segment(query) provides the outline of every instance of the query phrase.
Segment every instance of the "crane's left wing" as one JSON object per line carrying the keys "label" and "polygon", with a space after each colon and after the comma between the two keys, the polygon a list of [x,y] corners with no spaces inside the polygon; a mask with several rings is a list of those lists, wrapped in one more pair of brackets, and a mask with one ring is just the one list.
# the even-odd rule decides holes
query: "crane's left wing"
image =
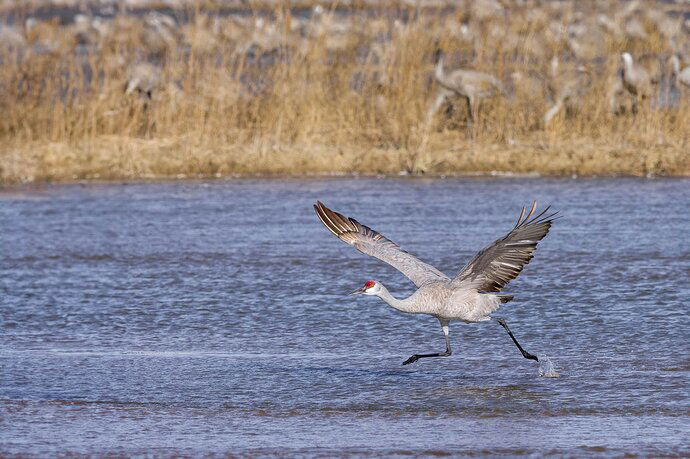
{"label": "crane's left wing", "polygon": [[545,208],[542,212],[535,216],[536,200],[526,216],[524,207],[514,228],[505,236],[482,250],[468,263],[452,281],[454,286],[459,287],[473,288],[482,293],[498,292],[507,284],[518,276],[524,267],[533,257],[538,242],[546,236],[553,222],[557,217],[558,212],[546,215],[550,207]]}
{"label": "crane's left wing", "polygon": [[405,275],[418,287],[427,282],[438,280],[448,280],[447,276],[432,266],[423,262],[414,256],[404,251],[396,244],[378,232],[360,223],[356,220],[345,216],[328,208],[318,200],[314,207],[317,215],[326,228],[339,238],[361,252],[379,259],[393,266]]}

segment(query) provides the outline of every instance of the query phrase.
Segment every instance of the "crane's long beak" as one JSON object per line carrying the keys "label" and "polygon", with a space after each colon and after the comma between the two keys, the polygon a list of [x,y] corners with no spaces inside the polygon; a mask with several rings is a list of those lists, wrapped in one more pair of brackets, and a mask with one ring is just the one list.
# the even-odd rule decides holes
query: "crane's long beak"
{"label": "crane's long beak", "polygon": [[364,288],[366,287],[362,287],[356,290],[349,294],[352,295],[363,294],[366,289]]}

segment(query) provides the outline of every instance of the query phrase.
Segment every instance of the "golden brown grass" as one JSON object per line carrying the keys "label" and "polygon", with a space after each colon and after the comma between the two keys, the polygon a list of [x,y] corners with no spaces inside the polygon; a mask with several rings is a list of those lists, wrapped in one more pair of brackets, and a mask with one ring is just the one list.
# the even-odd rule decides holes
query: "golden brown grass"
{"label": "golden brown grass", "polygon": [[[439,46],[454,62],[492,73],[507,82],[512,71],[544,73],[552,54],[567,55],[566,45],[560,41],[537,41],[549,23],[526,19],[527,9],[513,11],[506,22],[497,20],[505,35],[495,37],[491,21],[475,26],[482,33],[474,43],[463,40],[456,30],[466,18],[462,12],[384,9],[369,15],[355,14],[339,21],[328,15],[302,24],[282,8],[262,24],[189,12],[192,19],[177,29],[174,43],[164,42],[152,45],[143,20],[125,16],[117,17],[106,34],[93,34],[89,53],[75,53],[75,31],[55,23],[41,23],[26,31],[27,49],[0,48],[0,183],[86,179],[137,179],[188,176],[331,173],[482,173],[498,171],[555,175],[648,174],[689,175],[690,167],[690,100],[674,108],[650,109],[645,103],[637,115],[615,116],[610,113],[606,93],[621,52],[669,54],[667,42],[650,26],[650,38],[642,42],[613,37],[600,44],[601,58],[593,69],[593,85],[577,112],[568,118],[562,113],[546,128],[541,120],[549,104],[543,94],[521,94],[483,102],[472,139],[465,128],[463,103],[448,120],[441,115],[428,125],[425,114],[436,88],[431,78],[434,52]],[[148,58],[160,64],[162,79],[151,100],[136,94],[124,95],[128,65]],[[49,52],[31,51],[40,44],[53,46]],[[409,22],[394,21],[404,14],[412,18]],[[342,33],[334,28],[347,24]]]}

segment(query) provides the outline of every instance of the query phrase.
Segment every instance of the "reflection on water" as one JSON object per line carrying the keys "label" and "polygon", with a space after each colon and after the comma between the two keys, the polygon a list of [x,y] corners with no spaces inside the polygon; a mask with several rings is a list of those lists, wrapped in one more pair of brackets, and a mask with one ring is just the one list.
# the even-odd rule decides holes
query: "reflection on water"
{"label": "reflection on water", "polygon": [[[377,456],[467,454],[592,456],[689,454],[690,327],[687,322],[690,180],[351,179],[63,186],[0,193],[0,452],[44,455],[56,452],[142,454],[232,453]],[[311,205],[316,198],[359,219],[451,275],[478,249],[511,228],[519,208],[534,198],[560,209],[565,217],[558,221],[521,277],[506,289],[517,297],[500,311],[526,349],[552,360],[559,378],[539,378],[539,364],[523,359],[502,329],[494,323],[450,325],[454,356],[400,366],[411,353],[443,350],[443,337],[434,318],[400,315],[376,299],[346,296],[366,279],[382,280],[396,296],[408,295],[414,287],[394,269],[360,254],[331,236],[314,217]]]}

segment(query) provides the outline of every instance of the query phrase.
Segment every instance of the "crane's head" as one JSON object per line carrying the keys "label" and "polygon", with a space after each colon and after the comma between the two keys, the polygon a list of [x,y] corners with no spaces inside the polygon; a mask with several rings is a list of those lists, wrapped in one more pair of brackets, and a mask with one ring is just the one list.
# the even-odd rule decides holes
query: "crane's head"
{"label": "crane's head", "polygon": [[625,52],[621,54],[621,58],[624,63],[628,65],[632,65],[633,63],[633,59],[631,54],[627,52]]}
{"label": "crane's head", "polygon": [[381,284],[375,281],[371,280],[365,283],[364,286],[358,289],[351,293],[352,294],[377,295],[381,289]]}

